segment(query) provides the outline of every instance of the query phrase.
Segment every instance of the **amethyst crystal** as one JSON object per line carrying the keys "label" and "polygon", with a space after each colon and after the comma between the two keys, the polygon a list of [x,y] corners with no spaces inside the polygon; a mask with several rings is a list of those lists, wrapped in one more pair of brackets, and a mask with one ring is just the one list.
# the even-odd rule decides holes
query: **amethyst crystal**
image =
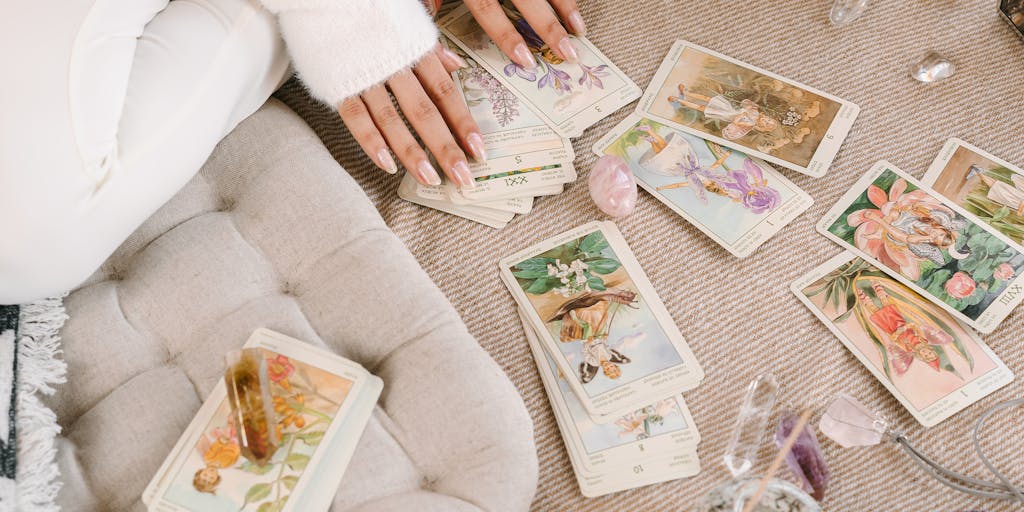
{"label": "amethyst crystal", "polygon": [[[812,426],[809,422],[798,436],[791,450],[785,457],[785,462],[804,490],[812,494],[815,499],[820,501],[823,497],[829,481],[830,473]],[[780,420],[775,436],[776,445],[781,447],[799,419],[794,413],[786,411]]]}

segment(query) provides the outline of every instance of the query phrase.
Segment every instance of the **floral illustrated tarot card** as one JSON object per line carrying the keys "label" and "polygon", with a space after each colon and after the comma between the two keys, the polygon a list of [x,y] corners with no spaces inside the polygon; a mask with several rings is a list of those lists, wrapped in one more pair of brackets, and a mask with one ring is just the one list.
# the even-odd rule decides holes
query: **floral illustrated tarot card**
{"label": "floral illustrated tarot card", "polygon": [[468,65],[452,73],[457,92],[461,95],[480,130],[487,152],[487,160],[483,162],[470,162],[470,168],[474,177],[492,175],[509,171],[559,163],[571,163],[575,157],[571,141],[557,134],[541,119],[528,108],[522,105],[522,100],[510,91],[499,81],[471,57],[455,45],[454,52],[460,53]]}
{"label": "floral illustrated tarot card", "polygon": [[406,173],[401,180],[398,190],[398,196],[402,199],[416,204],[461,217],[497,229],[503,228],[516,214],[511,211],[491,208],[474,205],[456,205],[451,202],[444,185],[434,186],[425,186],[418,183],[410,174]]}
{"label": "floral illustrated tarot card", "polygon": [[642,90],[585,38],[572,37],[580,59],[574,63],[563,61],[545,44],[519,13],[506,9],[516,28],[523,37],[537,62],[537,68],[530,70],[520,67],[507,58],[477,23],[468,9],[461,5],[439,21],[441,32],[521,99],[523,104],[534,112],[562,137],[575,137],[581,135],[584,130],[640,96]]}
{"label": "floral illustrated tarot card", "polygon": [[471,204],[512,197],[536,196],[545,191],[576,180],[577,174],[574,165],[570,162],[561,162],[531,168],[512,170],[491,175],[473,175],[475,187],[471,190],[461,189],[448,181],[443,185],[448,193],[451,201],[456,204]]}
{"label": "floral illustrated tarot card", "polygon": [[637,107],[637,114],[708,139],[723,146],[736,149],[781,166],[817,178],[826,173],[859,113],[857,105],[686,41],[679,40],[674,44],[655,75]]}
{"label": "floral illustrated tarot card", "polygon": [[598,155],[614,155],[623,158],[631,168],[640,186],[736,257],[746,257],[812,205],[813,199],[765,162],[703,138],[636,115],[630,115],[592,147]]}
{"label": "floral illustrated tarot card", "polygon": [[983,222],[996,229],[1019,245],[1024,245],[1024,170],[992,155],[959,139],[953,138],[946,143],[921,181]]}
{"label": "floral illustrated tarot card", "polygon": [[688,409],[679,395],[652,402],[605,424],[595,423],[583,409],[559,373],[553,358],[541,346],[537,335],[527,323],[524,312],[520,309],[520,317],[523,321],[527,339],[562,436],[583,496],[593,497],[661,482],[694,476],[701,470],[696,450],[699,437]]}
{"label": "floral illustrated tarot card", "polygon": [[880,161],[845,194],[817,225],[819,232],[862,257],[924,297],[953,314],[955,318],[984,333],[993,331],[1024,298],[1024,255],[1013,242],[989,226],[976,220],[958,205],[933,191],[922,187],[914,178],[885,161]]}
{"label": "floral illustrated tarot card", "polygon": [[628,412],[645,403],[691,389],[703,378],[703,372],[688,345],[614,224],[610,222],[592,222],[535,245],[503,259],[500,264],[501,277],[539,335],[546,350],[554,356],[561,372],[589,415],[596,416]]}
{"label": "floral illustrated tarot card", "polygon": [[358,365],[328,352],[266,329],[258,329],[244,346],[261,348],[267,361],[275,409],[282,438],[280,446],[265,466],[257,466],[244,457],[238,443],[223,380],[218,383],[147,488],[143,498],[151,510],[165,512],[302,512],[310,510],[327,510],[382,388],[381,381]]}
{"label": "floral illustrated tarot card", "polygon": [[800,299],[911,414],[923,426],[930,427],[948,418],[1012,381],[1013,375],[976,333],[956,320],[946,311],[860,257],[845,251],[812,271],[792,285],[792,290]]}

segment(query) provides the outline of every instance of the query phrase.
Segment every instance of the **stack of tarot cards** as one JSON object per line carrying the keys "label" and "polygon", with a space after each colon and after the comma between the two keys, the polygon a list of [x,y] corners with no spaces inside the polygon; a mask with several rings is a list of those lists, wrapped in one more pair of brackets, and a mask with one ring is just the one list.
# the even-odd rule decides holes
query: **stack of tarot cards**
{"label": "stack of tarot cards", "polygon": [[696,387],[704,376],[701,367],[614,223],[595,221],[545,241],[501,261],[500,274],[518,304],[528,340],[583,495],[592,497],[660,482],[694,476],[701,471],[696,449],[701,437],[680,393]]}
{"label": "stack of tarot cards", "polygon": [[533,53],[538,68],[529,71],[512,63],[488,37],[465,6],[461,5],[442,17],[439,24],[451,47],[465,58],[469,66],[454,73],[456,85],[481,131],[487,151],[487,161],[470,164],[476,188],[462,189],[449,182],[436,186],[422,186],[407,174],[399,186],[399,196],[408,201],[466,218],[496,228],[504,227],[516,214],[529,214],[535,197],[558,194],[577,177],[573,162],[575,155],[570,138],[577,137],[586,129],[640,96],[641,90],[587,39],[572,37],[579,54],[579,62],[566,62],[554,56],[517,12],[507,10]]}
{"label": "stack of tarot cards", "polygon": [[921,183],[886,161],[879,162],[849,190],[816,226],[820,233],[847,249],[793,284],[792,290],[924,427],[935,425],[1012,381],[1015,376],[974,331],[992,333],[1024,297],[1024,171],[958,139],[949,139]]}
{"label": "stack of tarot cards", "polygon": [[242,456],[222,379],[213,390],[145,490],[142,498],[150,511],[173,512],[236,512],[240,510],[314,512],[327,511],[383,387],[382,381],[354,362],[308,344],[265,329],[257,329],[244,346],[261,349],[266,357],[273,399],[282,435],[280,446],[265,465],[259,466]]}
{"label": "stack of tarot cards", "polygon": [[633,113],[593,146],[596,155],[614,155],[623,158],[631,168],[639,186],[736,257],[746,257],[811,206],[813,199],[768,163],[813,177],[824,177],[860,111],[857,105],[689,42],[675,41]]}

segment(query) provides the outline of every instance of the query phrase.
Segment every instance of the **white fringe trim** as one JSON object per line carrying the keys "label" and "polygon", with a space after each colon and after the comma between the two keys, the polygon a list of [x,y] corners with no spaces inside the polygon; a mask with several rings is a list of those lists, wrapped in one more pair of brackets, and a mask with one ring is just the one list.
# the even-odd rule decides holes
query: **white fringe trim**
{"label": "white fringe trim", "polygon": [[66,363],[58,357],[61,353],[59,332],[67,318],[63,305],[63,297],[54,297],[21,306],[19,332],[16,418],[18,451],[16,479],[17,507],[18,512],[56,512],[61,509],[55,502],[61,486],[59,470],[56,461],[55,439],[61,430],[54,413],[44,405],[38,394],[51,395],[56,391],[54,386],[66,382]]}

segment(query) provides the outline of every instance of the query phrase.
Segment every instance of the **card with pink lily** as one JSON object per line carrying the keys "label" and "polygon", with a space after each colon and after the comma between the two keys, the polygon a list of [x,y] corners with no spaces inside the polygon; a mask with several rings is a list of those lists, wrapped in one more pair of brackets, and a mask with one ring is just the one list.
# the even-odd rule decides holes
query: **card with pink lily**
{"label": "card with pink lily", "polygon": [[865,258],[879,268],[953,314],[959,319],[984,332],[992,331],[1024,297],[1024,255],[1017,245],[995,230],[975,220],[957,205],[920,185],[916,180],[888,163],[880,162],[830,210],[818,225],[819,231]]}

